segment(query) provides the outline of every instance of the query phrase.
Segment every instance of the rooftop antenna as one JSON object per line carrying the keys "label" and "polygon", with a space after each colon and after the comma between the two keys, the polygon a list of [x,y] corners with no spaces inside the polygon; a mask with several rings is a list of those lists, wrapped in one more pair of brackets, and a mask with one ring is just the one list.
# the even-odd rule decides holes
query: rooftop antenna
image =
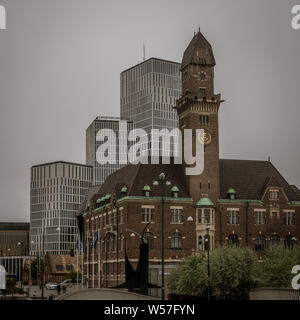
{"label": "rooftop antenna", "polygon": [[268,161],[269,163],[271,159],[269,155],[268,157]]}
{"label": "rooftop antenna", "polygon": [[143,40],[143,61],[145,61],[145,44]]}

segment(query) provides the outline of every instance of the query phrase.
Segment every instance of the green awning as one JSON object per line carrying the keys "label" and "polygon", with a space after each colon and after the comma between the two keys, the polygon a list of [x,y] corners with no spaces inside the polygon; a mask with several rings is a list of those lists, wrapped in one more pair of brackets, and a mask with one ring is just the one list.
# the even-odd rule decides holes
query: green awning
{"label": "green awning", "polygon": [[214,205],[212,201],[208,198],[202,198],[196,203],[196,207],[214,207]]}

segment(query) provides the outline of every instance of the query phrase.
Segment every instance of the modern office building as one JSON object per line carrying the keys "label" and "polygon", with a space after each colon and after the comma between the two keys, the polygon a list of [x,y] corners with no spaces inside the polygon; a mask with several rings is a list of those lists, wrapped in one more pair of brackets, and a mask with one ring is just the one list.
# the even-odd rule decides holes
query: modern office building
{"label": "modern office building", "polygon": [[[110,117],[100,116],[95,119],[86,130],[86,164],[93,167],[93,185],[102,185],[108,176],[126,164],[127,163],[121,163],[120,158],[127,159],[127,147],[129,147],[126,137],[127,133],[134,128],[133,122],[117,117]],[[111,163],[101,164],[97,159],[97,151],[100,146],[106,141],[99,141],[99,135],[98,135],[100,130],[105,130],[107,129],[112,130],[115,134],[116,139],[110,139],[111,143],[109,147],[114,152],[110,152],[109,156],[114,157],[116,163]],[[121,149],[119,143],[121,138],[125,138],[124,139],[121,144]]]}
{"label": "modern office building", "polygon": [[27,255],[29,251],[29,223],[2,222],[0,222],[0,257],[7,256],[16,256]]}
{"label": "modern office building", "polygon": [[22,280],[22,271],[26,257],[29,253],[29,223],[9,222],[0,222],[0,264],[6,269],[7,275],[15,277],[16,281]]}
{"label": "modern office building", "polygon": [[70,254],[71,250],[75,251],[77,232],[77,227],[76,214],[85,196],[88,187],[92,184],[93,176],[92,167],[80,164],[59,161],[45,164],[36,165],[31,168],[31,184],[30,207],[30,253],[33,255],[39,255],[44,249],[45,253],[52,254]]}
{"label": "modern office building", "polygon": [[180,64],[175,62],[165,60],[156,58],[151,58],[122,72],[120,76],[120,93],[121,117],[134,121],[136,127],[144,129],[149,136],[151,129],[166,129],[171,130],[178,127],[178,117],[175,109],[176,101],[180,96],[181,92],[181,83]]}

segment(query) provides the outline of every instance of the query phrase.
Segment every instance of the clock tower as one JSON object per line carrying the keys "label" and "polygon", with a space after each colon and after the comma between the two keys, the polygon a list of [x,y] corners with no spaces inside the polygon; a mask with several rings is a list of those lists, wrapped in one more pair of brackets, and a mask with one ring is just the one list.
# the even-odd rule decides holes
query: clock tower
{"label": "clock tower", "polygon": [[[204,143],[204,169],[202,174],[186,176],[187,182],[191,196],[195,202],[202,198],[209,198],[215,204],[220,195],[219,170],[219,150],[218,127],[218,113],[222,95],[214,93],[214,72],[215,60],[211,46],[199,30],[194,36],[184,53],[181,66],[182,78],[182,96],[177,102],[176,108],[178,113],[179,121],[179,127],[181,130],[188,129],[193,129],[193,155],[195,157],[196,143]],[[204,135],[200,137],[196,137],[196,129],[204,129]]]}

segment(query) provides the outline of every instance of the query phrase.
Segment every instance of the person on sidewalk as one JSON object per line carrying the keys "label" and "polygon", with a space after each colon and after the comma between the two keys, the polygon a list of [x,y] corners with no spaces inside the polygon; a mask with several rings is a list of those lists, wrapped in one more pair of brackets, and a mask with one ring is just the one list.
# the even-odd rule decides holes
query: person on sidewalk
{"label": "person on sidewalk", "polygon": [[59,285],[58,283],[57,288],[58,295],[60,295],[61,289],[60,283]]}

